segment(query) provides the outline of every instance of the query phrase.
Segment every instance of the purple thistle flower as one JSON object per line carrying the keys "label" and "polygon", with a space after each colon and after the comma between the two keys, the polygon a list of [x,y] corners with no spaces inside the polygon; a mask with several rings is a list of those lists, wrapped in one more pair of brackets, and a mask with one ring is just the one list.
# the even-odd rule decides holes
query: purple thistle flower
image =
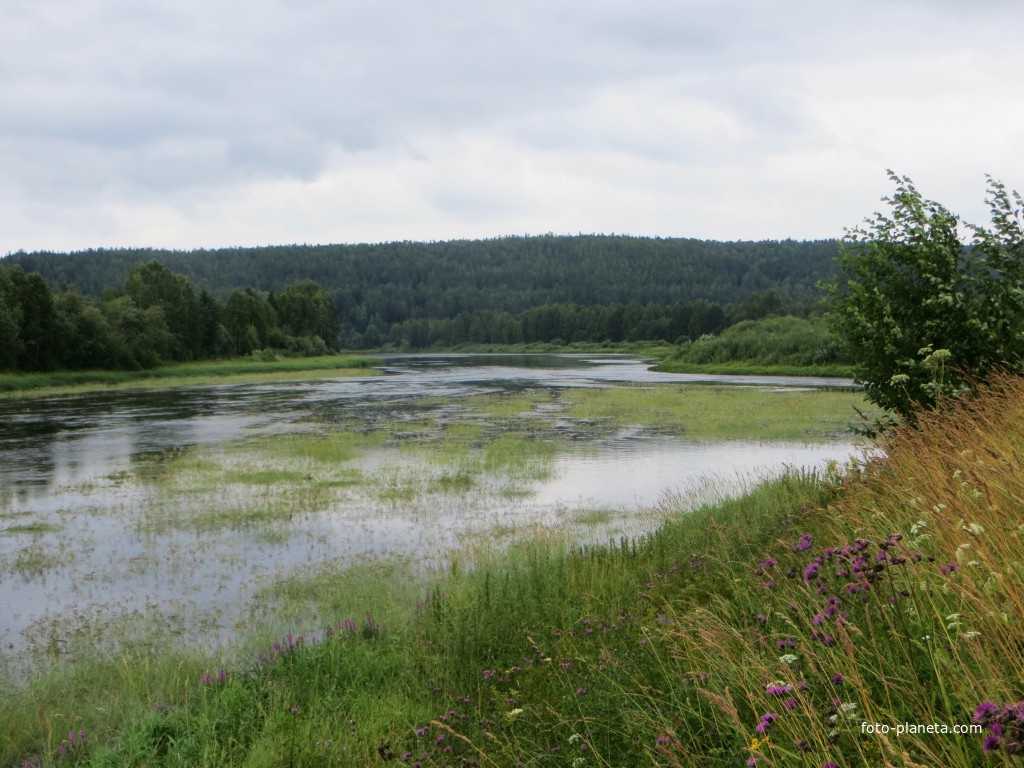
{"label": "purple thistle flower", "polygon": [[980,703],[974,711],[972,719],[974,723],[984,724],[995,714],[999,711],[999,707],[992,702],[987,700]]}
{"label": "purple thistle flower", "polygon": [[820,568],[820,564],[816,561],[809,564],[804,570],[803,575],[803,579],[805,582],[809,582],[817,577],[817,573]]}
{"label": "purple thistle flower", "polygon": [[838,673],[833,676],[832,681],[835,685],[842,685],[844,681],[844,675]]}
{"label": "purple thistle flower", "polygon": [[983,751],[987,753],[995,751],[1000,747],[1000,737],[990,734],[984,738],[982,745]]}
{"label": "purple thistle flower", "polygon": [[812,536],[809,534],[803,534],[800,539],[799,543],[793,547],[793,552],[800,552],[808,550],[811,546]]}
{"label": "purple thistle flower", "polygon": [[787,710],[791,710],[795,708],[798,704],[797,700],[791,697],[784,702],[784,706]]}
{"label": "purple thistle flower", "polygon": [[793,690],[791,685],[771,685],[766,688],[766,694],[773,696],[782,696],[789,693]]}

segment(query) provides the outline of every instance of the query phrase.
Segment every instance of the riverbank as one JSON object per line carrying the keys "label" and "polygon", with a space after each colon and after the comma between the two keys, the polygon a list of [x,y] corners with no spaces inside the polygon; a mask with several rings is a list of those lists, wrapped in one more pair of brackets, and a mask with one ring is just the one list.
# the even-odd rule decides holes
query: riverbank
{"label": "riverbank", "polygon": [[[550,528],[502,551],[479,548],[452,562],[427,591],[417,591],[408,579],[409,563],[389,562],[332,573],[291,595],[298,602],[325,591],[358,605],[315,636],[260,638],[232,658],[133,654],[102,659],[102,649],[0,701],[2,764],[148,765],[291,766],[379,764],[446,766],[697,765],[781,765],[819,768],[824,765],[963,766],[1006,764],[1021,742],[1024,616],[1018,589],[1024,560],[1024,456],[1016,447],[1024,430],[1024,382],[1005,379],[956,412],[924,415],[919,430],[896,431],[886,442],[886,458],[840,473],[794,475],[670,518],[643,539],[582,548]],[[981,725],[983,733],[956,733],[972,725]]]}
{"label": "riverbank", "polygon": [[720,375],[763,375],[853,378],[855,371],[854,366],[840,364],[818,365],[766,365],[740,361],[724,363],[692,363],[679,360],[669,359],[660,362],[652,369],[659,372],[674,373],[696,373]]}
{"label": "riverbank", "polygon": [[285,358],[265,361],[243,358],[177,364],[135,371],[98,370],[0,374],[0,397],[45,395],[127,388],[144,388],[283,380],[290,378],[308,378],[309,372],[319,372],[326,376],[365,375],[372,372],[372,367],[379,364],[379,360],[369,355],[339,355],[301,358]]}
{"label": "riverbank", "polygon": [[[379,355],[396,353],[388,350],[370,350],[346,355],[280,359],[264,361],[249,358],[183,363],[136,371],[99,370],[22,373],[0,373],[0,397],[28,397],[138,388],[154,388],[231,383],[247,383],[308,378],[311,371],[329,377],[368,375],[381,363]],[[520,354],[631,355],[657,363],[651,370],[669,373],[697,373],[733,375],[764,375],[850,378],[854,374],[851,366],[834,365],[822,366],[761,365],[740,361],[718,364],[696,364],[668,359],[675,348],[639,343],[624,343],[611,345],[575,344],[461,345],[453,349],[425,351],[421,354]]]}

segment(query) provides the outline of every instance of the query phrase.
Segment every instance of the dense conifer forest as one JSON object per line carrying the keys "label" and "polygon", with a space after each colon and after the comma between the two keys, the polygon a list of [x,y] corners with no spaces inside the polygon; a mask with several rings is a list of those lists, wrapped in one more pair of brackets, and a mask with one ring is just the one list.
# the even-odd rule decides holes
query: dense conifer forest
{"label": "dense conifer forest", "polygon": [[736,322],[785,313],[807,315],[817,311],[817,283],[833,276],[836,241],[726,242],[610,236],[547,236],[441,242],[311,246],[302,245],[187,251],[140,249],[93,250],[70,253],[15,253],[0,261],[0,368],[19,370],[92,367],[145,367],[166,361],[198,359],[273,349],[308,355],[340,347],[419,349],[473,343],[491,344],[650,341],[679,343],[715,333]]}

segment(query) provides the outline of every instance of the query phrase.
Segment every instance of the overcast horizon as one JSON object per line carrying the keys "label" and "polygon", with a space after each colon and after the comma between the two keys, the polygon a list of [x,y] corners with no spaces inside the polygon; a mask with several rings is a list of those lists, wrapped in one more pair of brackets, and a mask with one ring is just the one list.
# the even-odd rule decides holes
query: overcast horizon
{"label": "overcast horizon", "polygon": [[5,0],[0,12],[0,252],[135,247],[190,249],[236,246],[454,240],[547,234],[611,234],[727,240],[835,239],[881,207],[880,198],[893,190],[886,168],[911,177],[921,192],[974,223],[986,224],[985,173],[1024,190],[1024,101],[1020,94],[1024,3],[1000,0],[969,4],[949,0],[865,0],[854,7],[806,2],[741,0],[713,3],[659,0],[486,3],[460,1],[362,3],[309,0],[207,3],[201,0]]}

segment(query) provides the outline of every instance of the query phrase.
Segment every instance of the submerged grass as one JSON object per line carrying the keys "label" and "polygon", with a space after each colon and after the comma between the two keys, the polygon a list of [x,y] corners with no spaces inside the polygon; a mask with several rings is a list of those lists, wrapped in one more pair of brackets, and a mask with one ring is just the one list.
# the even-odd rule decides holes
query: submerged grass
{"label": "submerged grass", "polygon": [[694,385],[659,385],[570,390],[564,395],[569,402],[568,415],[576,419],[605,420],[638,425],[694,439],[721,438],[738,438],[770,440],[821,440],[849,430],[850,424],[857,421],[857,410],[870,416],[876,412],[867,403],[862,392],[857,391],[786,388],[772,389],[736,386]]}
{"label": "submerged grass", "polygon": [[0,528],[0,536],[4,535],[27,534],[40,534],[59,530],[58,526],[48,523],[38,522],[12,525]]}

